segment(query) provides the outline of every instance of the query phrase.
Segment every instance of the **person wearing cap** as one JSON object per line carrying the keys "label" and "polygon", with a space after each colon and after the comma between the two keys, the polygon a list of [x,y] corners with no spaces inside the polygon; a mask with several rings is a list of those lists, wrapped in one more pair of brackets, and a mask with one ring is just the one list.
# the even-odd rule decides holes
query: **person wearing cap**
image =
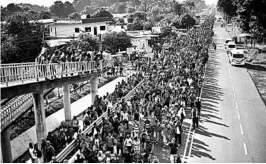
{"label": "person wearing cap", "polygon": [[45,161],[47,162],[51,161],[54,156],[55,156],[55,152],[54,148],[51,144],[50,141],[47,141],[46,153],[44,154],[46,154],[46,158]]}

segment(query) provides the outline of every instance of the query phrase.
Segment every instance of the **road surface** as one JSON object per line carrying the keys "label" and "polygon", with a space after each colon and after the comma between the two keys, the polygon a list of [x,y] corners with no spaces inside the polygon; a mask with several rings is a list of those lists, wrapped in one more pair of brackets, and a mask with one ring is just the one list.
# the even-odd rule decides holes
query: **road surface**
{"label": "road surface", "polygon": [[210,57],[207,66],[202,96],[202,111],[199,128],[189,134],[189,138],[188,143],[184,150],[181,154],[184,155],[184,162],[191,163],[214,163],[259,162],[266,162],[266,107],[245,67],[236,67],[230,66],[228,57],[225,52],[223,38],[228,38],[229,36],[225,29],[220,27],[220,26],[217,22],[214,27],[215,34],[215,38],[217,41],[217,51],[210,50]]}

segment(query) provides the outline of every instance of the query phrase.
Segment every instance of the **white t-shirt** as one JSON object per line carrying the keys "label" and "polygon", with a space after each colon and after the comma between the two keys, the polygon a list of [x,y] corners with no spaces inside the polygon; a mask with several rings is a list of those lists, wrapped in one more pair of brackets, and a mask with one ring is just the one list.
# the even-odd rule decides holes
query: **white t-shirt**
{"label": "white t-shirt", "polygon": [[194,79],[188,78],[187,80],[190,86],[192,84],[193,80]]}
{"label": "white t-shirt", "polygon": [[128,113],[121,112],[123,113],[121,114],[122,116],[123,121],[124,120],[128,120],[129,118],[128,117]]}
{"label": "white t-shirt", "polygon": [[33,159],[37,159],[37,158],[34,152],[34,148],[29,148],[29,152],[31,156]]}
{"label": "white t-shirt", "polygon": [[126,138],[125,142],[125,146],[130,147],[128,146],[132,146],[132,139],[130,138]]}

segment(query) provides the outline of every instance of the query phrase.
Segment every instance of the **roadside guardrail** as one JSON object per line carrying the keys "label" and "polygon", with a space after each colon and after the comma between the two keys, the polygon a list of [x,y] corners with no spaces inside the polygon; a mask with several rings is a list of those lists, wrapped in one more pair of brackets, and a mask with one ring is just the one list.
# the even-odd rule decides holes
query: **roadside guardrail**
{"label": "roadside guardrail", "polygon": [[[61,162],[76,148],[77,144],[77,139],[74,139],[71,143],[66,146],[56,157],[56,160],[59,162]],[[87,133],[91,132],[92,129],[94,124],[100,125],[102,123],[102,119],[103,117],[106,118],[108,117],[108,111],[106,111],[99,117],[89,126],[81,133]],[[125,96],[121,99],[125,99],[126,102],[133,94],[138,87],[141,86],[146,79],[144,79],[135,87]],[[111,111],[112,112],[118,104],[117,102],[112,108]]]}

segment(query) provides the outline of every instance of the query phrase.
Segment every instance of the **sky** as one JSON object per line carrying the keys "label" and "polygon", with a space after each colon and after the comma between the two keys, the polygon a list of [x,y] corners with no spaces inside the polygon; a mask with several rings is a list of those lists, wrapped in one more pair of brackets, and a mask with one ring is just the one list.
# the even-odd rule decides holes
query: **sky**
{"label": "sky", "polygon": [[[1,0],[0,4],[5,7],[6,6],[10,3],[28,3],[32,4],[43,5],[47,7],[51,6],[56,0]],[[217,2],[217,0],[205,0],[206,4],[212,4]],[[63,2],[68,1],[66,0],[60,0]],[[71,2],[73,2],[73,0],[68,0]]]}

